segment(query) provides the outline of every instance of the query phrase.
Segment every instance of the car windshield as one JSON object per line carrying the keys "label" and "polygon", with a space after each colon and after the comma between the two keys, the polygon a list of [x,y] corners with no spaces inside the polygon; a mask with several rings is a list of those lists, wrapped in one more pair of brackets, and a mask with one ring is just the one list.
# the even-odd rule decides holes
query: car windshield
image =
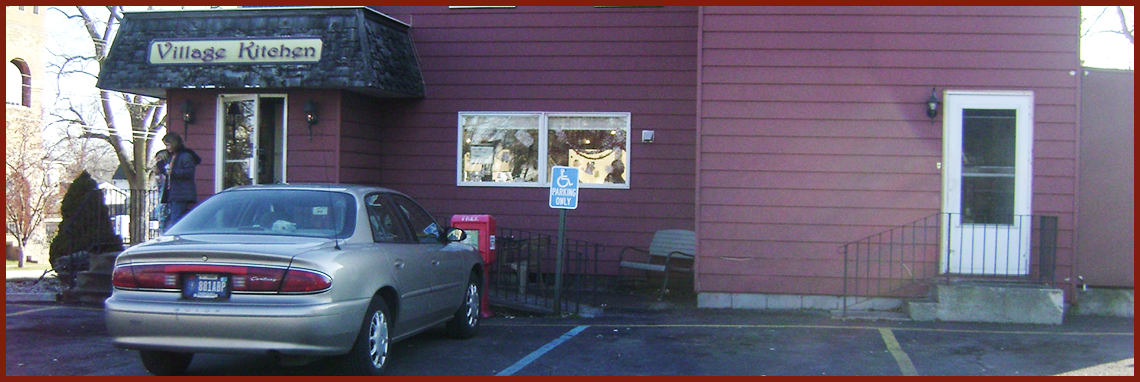
{"label": "car windshield", "polygon": [[213,196],[194,208],[165,234],[172,235],[213,234],[253,234],[316,237],[348,237],[354,229],[356,208],[353,196],[342,192],[309,190],[260,189],[225,192]]}

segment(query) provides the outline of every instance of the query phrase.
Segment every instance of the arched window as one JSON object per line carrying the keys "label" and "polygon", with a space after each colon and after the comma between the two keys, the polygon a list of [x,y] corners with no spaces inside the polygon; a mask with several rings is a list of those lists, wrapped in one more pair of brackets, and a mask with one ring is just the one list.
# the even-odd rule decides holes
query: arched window
{"label": "arched window", "polygon": [[31,75],[27,64],[21,59],[16,58],[11,61],[7,68],[6,102],[12,105],[31,106]]}

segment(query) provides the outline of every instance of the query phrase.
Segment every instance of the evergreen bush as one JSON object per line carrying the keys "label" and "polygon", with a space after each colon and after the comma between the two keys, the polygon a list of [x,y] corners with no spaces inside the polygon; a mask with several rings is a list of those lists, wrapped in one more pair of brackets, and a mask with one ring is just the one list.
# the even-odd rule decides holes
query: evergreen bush
{"label": "evergreen bush", "polygon": [[59,276],[66,284],[73,286],[75,275],[88,268],[87,255],[123,250],[122,239],[114,233],[111,220],[102,194],[96,182],[88,172],[84,171],[72,183],[63,197],[60,210],[62,219],[58,232],[51,242],[49,249],[49,260]]}

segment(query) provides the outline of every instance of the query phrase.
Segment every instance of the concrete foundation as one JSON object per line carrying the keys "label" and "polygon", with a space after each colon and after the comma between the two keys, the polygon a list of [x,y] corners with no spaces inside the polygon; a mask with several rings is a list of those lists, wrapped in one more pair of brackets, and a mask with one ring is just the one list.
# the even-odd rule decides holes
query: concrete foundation
{"label": "concrete foundation", "polygon": [[1064,314],[1064,299],[1062,290],[1045,286],[1010,284],[966,283],[958,283],[947,285],[935,285],[934,301],[911,301],[906,304],[907,311],[914,321],[934,321],[1039,324],[1058,325],[1062,323]]}
{"label": "concrete foundation", "polygon": [[[887,298],[850,298],[846,312],[851,317],[868,315],[879,317],[883,314],[893,314],[920,321],[975,322],[998,323],[1041,324],[1058,325],[1062,323],[1065,310],[1063,291],[1052,287],[1011,283],[961,282],[945,285],[935,285],[931,299],[905,302],[899,299]],[[843,310],[843,297],[800,295],[739,293],[706,293],[698,293],[697,304],[698,308],[718,308],[780,310],[821,310],[838,312]],[[1086,304],[1086,309],[1094,309],[1093,305],[1105,305],[1090,299]],[[1131,314],[1131,297],[1129,293],[1127,314]],[[1126,297],[1112,297],[1113,300],[1122,300]],[[1117,313],[1125,313],[1121,308]]]}
{"label": "concrete foundation", "polygon": [[1083,315],[1126,317],[1134,317],[1134,289],[1096,288],[1088,288],[1076,290],[1076,298],[1071,308],[1071,314]]}
{"label": "concrete foundation", "polygon": [[[724,308],[747,309],[782,310],[812,310],[835,311],[843,309],[843,296],[803,295],[741,293],[706,293],[698,293],[696,305],[700,308]],[[857,300],[853,298],[848,309],[874,311],[885,311],[898,310],[902,304],[900,299],[883,298],[868,299],[861,298]]]}

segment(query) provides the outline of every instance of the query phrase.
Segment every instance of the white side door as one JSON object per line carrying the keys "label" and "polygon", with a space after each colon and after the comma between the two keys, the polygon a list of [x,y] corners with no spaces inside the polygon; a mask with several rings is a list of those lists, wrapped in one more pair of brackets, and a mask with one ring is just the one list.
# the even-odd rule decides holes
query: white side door
{"label": "white side door", "polygon": [[944,109],[943,218],[941,270],[953,274],[980,275],[1025,275],[1029,273],[1031,226],[1033,115],[1034,94],[1030,91],[946,91]]}

